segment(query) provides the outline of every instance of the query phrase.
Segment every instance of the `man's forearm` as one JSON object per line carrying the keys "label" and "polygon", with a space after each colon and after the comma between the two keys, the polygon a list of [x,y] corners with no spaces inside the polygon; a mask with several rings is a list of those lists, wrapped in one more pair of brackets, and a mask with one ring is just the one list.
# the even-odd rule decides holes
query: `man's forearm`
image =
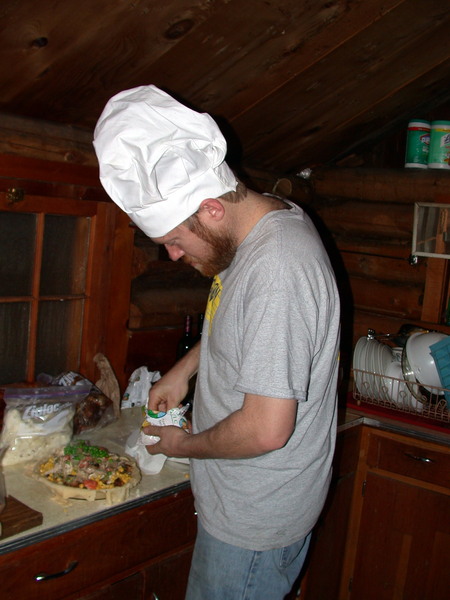
{"label": "man's forearm", "polygon": [[248,458],[261,455],[280,448],[286,444],[295,426],[296,410],[296,401],[292,399],[277,399],[258,396],[247,396],[242,408],[234,412],[212,427],[200,433],[194,434],[188,434],[173,427],[168,429],[154,428],[148,434],[160,436],[161,440],[155,447],[148,450],[152,453],[161,452],[169,456],[197,458]]}

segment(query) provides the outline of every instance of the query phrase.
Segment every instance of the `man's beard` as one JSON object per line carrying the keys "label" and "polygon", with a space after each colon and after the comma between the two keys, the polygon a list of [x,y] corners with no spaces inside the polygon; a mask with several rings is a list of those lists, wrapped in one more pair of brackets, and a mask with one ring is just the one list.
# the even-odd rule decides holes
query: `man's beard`
{"label": "man's beard", "polygon": [[[234,237],[229,233],[218,234],[210,230],[201,223],[195,216],[191,221],[189,225],[191,231],[201,239],[209,244],[210,252],[208,257],[196,262],[195,268],[203,275],[207,277],[212,277],[224,270],[230,265],[236,253],[237,248],[237,244]],[[189,265],[193,262],[189,256],[183,256],[182,260]]]}

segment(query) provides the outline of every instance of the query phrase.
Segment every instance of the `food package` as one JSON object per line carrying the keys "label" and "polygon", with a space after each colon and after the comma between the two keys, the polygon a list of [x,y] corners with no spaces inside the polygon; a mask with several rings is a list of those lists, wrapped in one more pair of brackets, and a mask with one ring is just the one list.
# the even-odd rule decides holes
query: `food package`
{"label": "food package", "polygon": [[145,419],[141,427],[141,440],[144,445],[151,445],[157,443],[160,438],[156,436],[151,436],[144,433],[143,428],[149,425],[163,426],[172,425],[180,427],[188,431],[189,429],[188,421],[184,415],[190,409],[188,404],[181,407],[171,409],[167,412],[155,412],[151,410],[147,409]]}
{"label": "food package", "polygon": [[73,421],[73,430],[74,436],[83,432],[96,430],[105,426],[117,419],[118,415],[113,402],[100,388],[76,372],[69,371],[60,374],[54,377],[44,374],[40,374],[37,379],[42,382],[50,384],[54,386],[75,387],[83,386],[88,389],[88,393],[77,402],[75,409],[75,413]]}
{"label": "food package", "polygon": [[160,372],[157,371],[153,372],[149,371],[147,367],[143,366],[135,370],[129,378],[129,382],[122,399],[121,406],[122,409],[129,408],[136,406],[147,406],[149,392],[153,384],[161,378]]}
{"label": "food package", "polygon": [[[133,432],[128,438],[125,449],[126,453],[134,458],[137,462],[142,472],[149,475],[158,474],[163,467],[168,457],[162,454],[150,455],[145,448],[146,445],[152,445],[159,441],[159,437],[146,435],[142,430],[146,425],[152,424],[160,426],[171,425],[179,426],[188,431],[188,421],[184,415],[190,407],[187,405],[182,407],[169,410],[167,413],[155,413],[149,410],[146,411],[146,417],[140,429]],[[188,459],[176,459],[178,462],[189,463]]]}
{"label": "food package", "polygon": [[2,458],[2,465],[6,466],[39,459],[47,455],[57,448],[68,443],[71,439],[73,434],[73,421],[77,404],[84,399],[89,392],[91,384],[66,387],[5,388],[4,394],[5,408],[4,419],[1,437],[1,447],[8,447]]}

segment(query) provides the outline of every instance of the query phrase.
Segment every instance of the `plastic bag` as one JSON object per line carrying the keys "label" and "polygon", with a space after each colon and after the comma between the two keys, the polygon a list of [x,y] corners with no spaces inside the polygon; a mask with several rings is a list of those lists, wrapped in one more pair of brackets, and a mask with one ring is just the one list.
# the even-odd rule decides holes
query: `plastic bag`
{"label": "plastic bag", "polygon": [[150,372],[147,367],[143,366],[135,370],[129,378],[129,382],[122,399],[121,408],[131,408],[135,406],[146,406],[148,401],[148,395],[153,383],[157,381],[161,378],[160,371]]}
{"label": "plastic bag", "polygon": [[5,412],[0,445],[7,448],[1,463],[6,466],[43,458],[58,448],[65,445],[71,440],[73,433],[73,420],[77,404],[89,393],[90,385],[79,385],[67,387],[5,388],[4,392]]}
{"label": "plastic bag", "polygon": [[77,402],[73,422],[73,433],[76,435],[86,431],[93,431],[101,428],[116,420],[118,416],[115,409],[113,401],[101,391],[98,387],[78,373],[71,371],[62,373],[55,377],[45,374],[39,374],[37,380],[55,386],[61,386],[67,388],[72,387],[83,387],[89,391]]}

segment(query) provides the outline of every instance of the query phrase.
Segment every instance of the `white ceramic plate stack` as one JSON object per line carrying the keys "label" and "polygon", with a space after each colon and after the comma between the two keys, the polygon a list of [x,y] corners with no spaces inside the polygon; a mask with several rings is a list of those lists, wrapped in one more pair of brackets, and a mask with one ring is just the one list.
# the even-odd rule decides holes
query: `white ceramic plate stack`
{"label": "white ceramic plate stack", "polygon": [[363,396],[375,399],[382,400],[386,399],[386,391],[383,378],[379,376],[385,374],[386,370],[390,364],[395,358],[390,347],[373,338],[362,337],[358,341],[355,347],[353,358],[353,368],[358,371],[355,375],[355,382],[358,390]]}
{"label": "white ceramic plate stack", "polygon": [[373,338],[361,337],[355,347],[353,358],[353,368],[356,369],[355,382],[357,389],[362,396],[375,400],[392,403],[399,407],[406,409],[421,410],[423,405],[414,399],[404,379],[401,360],[402,352],[400,348],[393,348]]}
{"label": "white ceramic plate stack", "polygon": [[371,337],[363,337],[358,340],[353,355],[353,364],[356,388],[361,395],[370,399],[389,402],[404,409],[410,409],[421,413],[428,397],[436,397],[440,392],[440,381],[436,366],[430,351],[430,346],[448,336],[437,332],[420,331],[410,335],[403,349],[393,348]]}

